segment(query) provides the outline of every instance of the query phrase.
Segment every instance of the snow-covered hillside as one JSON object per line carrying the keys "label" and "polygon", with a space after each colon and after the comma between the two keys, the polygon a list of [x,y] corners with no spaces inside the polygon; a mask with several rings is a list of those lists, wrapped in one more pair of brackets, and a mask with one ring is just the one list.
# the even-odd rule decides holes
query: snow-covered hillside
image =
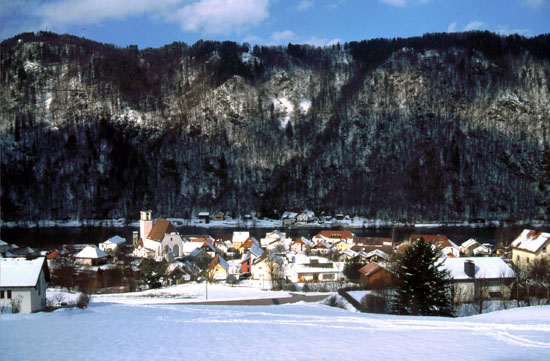
{"label": "snow-covered hillside", "polygon": [[136,305],[95,302],[86,310],[62,309],[55,312],[24,315],[3,315],[0,324],[0,360],[235,360],[244,358],[254,360],[356,360],[360,359],[389,360],[550,360],[550,306],[516,309],[457,319],[430,317],[411,317],[365,314],[351,312],[318,304],[298,304],[275,306],[208,306],[186,305]]}

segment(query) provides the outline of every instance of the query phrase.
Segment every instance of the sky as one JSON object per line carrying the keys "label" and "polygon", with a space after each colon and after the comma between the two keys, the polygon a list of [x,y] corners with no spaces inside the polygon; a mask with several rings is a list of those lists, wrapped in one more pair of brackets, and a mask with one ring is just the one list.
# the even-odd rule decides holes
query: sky
{"label": "sky", "polygon": [[227,40],[267,45],[286,45],[290,43],[304,43],[320,46],[376,38],[410,37],[437,32],[456,32],[472,30],[485,30],[506,35],[515,33],[529,37],[550,32],[550,0],[0,0],[0,41],[20,33],[44,30],[81,36],[97,41],[123,46],[136,45],[141,49],[149,47],[157,48],[175,41],[181,41],[192,44],[199,40]]}

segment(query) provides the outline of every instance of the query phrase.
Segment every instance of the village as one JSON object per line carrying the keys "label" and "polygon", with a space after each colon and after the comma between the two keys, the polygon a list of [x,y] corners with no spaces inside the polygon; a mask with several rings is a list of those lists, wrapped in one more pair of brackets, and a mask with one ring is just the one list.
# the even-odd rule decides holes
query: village
{"label": "village", "polygon": [[[247,231],[238,231],[213,237],[207,234],[182,235],[170,220],[159,218],[155,220],[151,211],[140,211],[139,229],[134,230],[130,241],[116,234],[98,245],[78,244],[63,245],[57,249],[38,251],[0,241],[1,268],[0,305],[1,309],[27,313],[65,305],[46,299],[46,287],[55,287],[88,295],[141,291],[195,282],[214,283],[268,290],[283,290],[299,292],[317,291],[341,294],[359,310],[369,310],[362,300],[355,300],[344,291],[355,289],[369,290],[380,295],[391,289],[395,272],[395,262],[406,247],[418,240],[428,242],[444,261],[441,266],[447,270],[452,282],[452,297],[455,305],[471,304],[483,311],[484,304],[499,302],[505,309],[507,302],[529,302],[533,296],[548,302],[550,293],[548,274],[548,255],[550,251],[550,233],[525,229],[508,245],[493,246],[470,239],[459,246],[443,234],[410,234],[406,239],[394,240],[389,237],[359,237],[347,230],[323,229],[309,239],[305,237],[292,238],[277,230],[267,232],[258,240]],[[282,219],[295,219],[296,215]]]}

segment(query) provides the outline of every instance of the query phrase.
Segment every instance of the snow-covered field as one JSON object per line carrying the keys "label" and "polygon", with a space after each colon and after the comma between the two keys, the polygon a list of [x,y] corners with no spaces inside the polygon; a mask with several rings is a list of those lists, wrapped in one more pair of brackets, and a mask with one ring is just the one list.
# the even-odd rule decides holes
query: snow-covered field
{"label": "snow-covered field", "polygon": [[[96,296],[88,309],[61,309],[51,313],[1,315],[0,328],[0,360],[238,360],[356,360],[360,359],[389,360],[550,360],[550,306],[522,308],[463,318],[412,317],[366,314],[328,307],[319,303],[302,303],[273,306],[228,306],[153,304],[136,304],[130,295]],[[181,294],[177,287],[163,290],[169,294]],[[157,294],[147,298],[166,300],[166,295]],[[248,291],[235,292],[234,297],[243,297]],[[217,292],[213,286],[211,297],[222,297]]]}

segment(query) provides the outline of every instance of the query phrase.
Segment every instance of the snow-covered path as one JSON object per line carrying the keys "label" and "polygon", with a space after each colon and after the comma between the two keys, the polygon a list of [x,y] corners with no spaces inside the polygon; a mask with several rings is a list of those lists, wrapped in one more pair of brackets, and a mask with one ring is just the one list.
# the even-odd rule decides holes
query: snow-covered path
{"label": "snow-covered path", "polygon": [[27,315],[2,315],[0,323],[0,360],[7,360],[226,360],[346,360],[369,359],[404,360],[550,360],[550,306],[508,310],[468,318],[448,319],[429,317],[406,317],[355,313],[318,304],[299,304],[276,306],[208,306],[186,305],[135,305],[104,303],[92,303],[87,310],[63,309],[53,313],[42,313]]}

